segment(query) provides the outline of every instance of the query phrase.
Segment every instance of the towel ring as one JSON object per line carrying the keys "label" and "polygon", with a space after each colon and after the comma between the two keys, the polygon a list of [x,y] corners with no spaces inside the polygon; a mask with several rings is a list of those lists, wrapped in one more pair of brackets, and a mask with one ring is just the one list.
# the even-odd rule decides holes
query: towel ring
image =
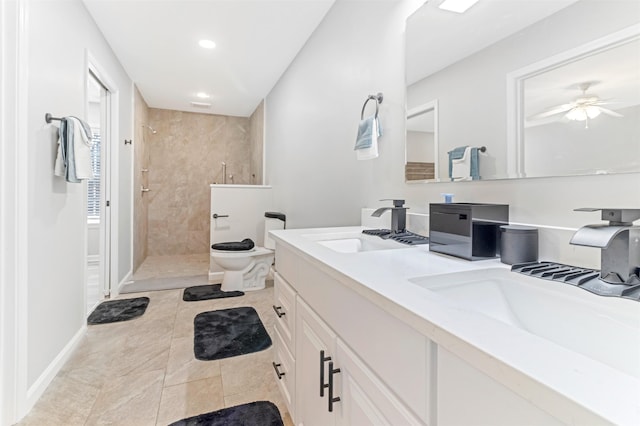
{"label": "towel ring", "polygon": [[378,116],[379,108],[379,104],[382,103],[383,99],[383,93],[380,92],[376,95],[369,95],[365,101],[361,112],[361,119],[364,119],[364,114],[367,103],[371,100],[375,100],[376,102],[376,107],[375,118],[379,117]]}

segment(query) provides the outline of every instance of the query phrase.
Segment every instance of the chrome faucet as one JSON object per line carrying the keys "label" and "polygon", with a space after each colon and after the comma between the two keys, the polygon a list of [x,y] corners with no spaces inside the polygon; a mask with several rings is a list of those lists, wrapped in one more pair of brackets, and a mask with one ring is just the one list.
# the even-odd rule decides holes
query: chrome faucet
{"label": "chrome faucet", "polygon": [[600,279],[611,284],[640,284],[638,276],[640,269],[640,226],[634,226],[633,221],[640,219],[640,209],[613,209],[581,208],[574,211],[602,211],[602,219],[610,222],[606,224],[599,224],[587,225],[579,229],[570,240],[569,244],[601,248],[601,266]]}
{"label": "chrome faucet", "polygon": [[392,233],[404,233],[406,230],[406,213],[407,207],[403,207],[405,200],[395,199],[383,199],[379,201],[393,201],[393,207],[385,207],[379,208],[373,212],[371,216],[376,217],[380,217],[385,211],[390,210],[392,215],[391,222],[391,229]]}

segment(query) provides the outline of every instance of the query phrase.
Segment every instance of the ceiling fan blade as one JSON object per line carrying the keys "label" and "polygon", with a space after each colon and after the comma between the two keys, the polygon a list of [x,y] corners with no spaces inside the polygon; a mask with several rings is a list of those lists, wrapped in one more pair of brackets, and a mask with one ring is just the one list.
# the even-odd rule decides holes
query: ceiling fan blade
{"label": "ceiling fan blade", "polygon": [[566,112],[572,109],[575,106],[571,104],[564,104],[552,108],[537,114],[528,117],[529,120],[536,120],[549,117],[558,114]]}
{"label": "ceiling fan blade", "polygon": [[611,116],[620,118],[624,117],[623,115],[619,113],[609,109],[598,106],[597,108],[603,113],[604,113]]}

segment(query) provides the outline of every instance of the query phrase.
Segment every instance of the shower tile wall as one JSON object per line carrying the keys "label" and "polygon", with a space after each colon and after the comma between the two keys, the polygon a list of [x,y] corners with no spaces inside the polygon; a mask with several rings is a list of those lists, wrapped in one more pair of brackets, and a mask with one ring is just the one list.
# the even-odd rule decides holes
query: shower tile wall
{"label": "shower tile wall", "polygon": [[148,134],[149,164],[149,194],[149,212],[148,256],[207,253],[209,249],[209,236],[210,184],[223,182],[221,162],[226,162],[227,183],[250,184],[251,147],[249,133],[249,118],[202,114],[149,108],[149,124],[156,130],[157,134]]}
{"label": "shower tile wall", "polygon": [[148,193],[144,194],[139,190],[143,186],[148,187],[148,174],[141,171],[148,168],[149,160],[148,139],[154,136],[146,125],[149,124],[149,108],[137,88],[135,88],[134,109],[134,175],[134,234],[133,251],[134,271],[137,270],[147,256],[148,240],[148,208],[149,200]]}
{"label": "shower tile wall", "polygon": [[249,119],[250,125],[250,136],[251,152],[250,175],[251,183],[259,185],[263,184],[263,150],[264,128],[264,100],[258,106]]}

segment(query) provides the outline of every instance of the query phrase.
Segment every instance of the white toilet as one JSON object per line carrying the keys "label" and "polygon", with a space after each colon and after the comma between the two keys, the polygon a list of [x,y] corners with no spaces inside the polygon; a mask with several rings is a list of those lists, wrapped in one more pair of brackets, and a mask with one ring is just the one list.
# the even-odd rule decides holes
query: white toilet
{"label": "white toilet", "polygon": [[249,291],[263,289],[265,285],[265,280],[274,261],[275,249],[275,243],[268,234],[270,230],[285,229],[285,215],[281,213],[265,212],[264,247],[259,247],[249,244],[250,248],[243,248],[248,240],[236,243],[221,243],[212,245],[211,258],[224,270],[221,291]]}

